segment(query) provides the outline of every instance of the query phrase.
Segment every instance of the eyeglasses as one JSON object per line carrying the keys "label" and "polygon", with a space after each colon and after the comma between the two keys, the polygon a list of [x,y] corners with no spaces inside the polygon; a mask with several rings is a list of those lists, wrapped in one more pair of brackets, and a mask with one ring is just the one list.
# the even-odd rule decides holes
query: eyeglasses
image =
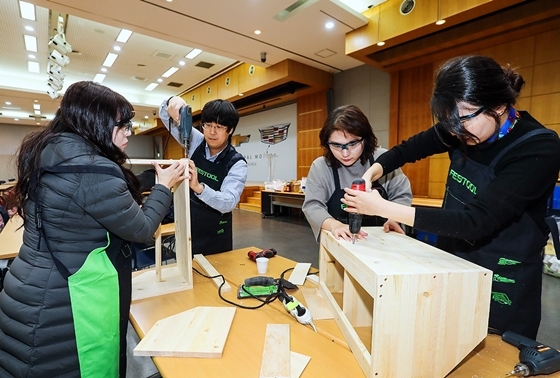
{"label": "eyeglasses", "polygon": [[349,142],[345,144],[343,144],[332,142],[327,142],[327,143],[332,149],[340,151],[353,149],[356,146],[363,141],[363,138],[360,138],[360,139]]}
{"label": "eyeglasses", "polygon": [[120,121],[116,123],[115,126],[121,128],[125,128],[125,132],[130,132],[133,125],[131,121],[125,122],[120,122]]}
{"label": "eyeglasses", "polygon": [[204,123],[203,122],[202,127],[204,130],[213,130],[217,132],[224,132],[227,130],[227,126],[220,125],[216,124],[208,123]]}
{"label": "eyeglasses", "polygon": [[472,113],[464,116],[460,116],[459,119],[462,122],[476,117],[484,111],[486,110],[486,108],[485,106],[481,106],[479,109]]}

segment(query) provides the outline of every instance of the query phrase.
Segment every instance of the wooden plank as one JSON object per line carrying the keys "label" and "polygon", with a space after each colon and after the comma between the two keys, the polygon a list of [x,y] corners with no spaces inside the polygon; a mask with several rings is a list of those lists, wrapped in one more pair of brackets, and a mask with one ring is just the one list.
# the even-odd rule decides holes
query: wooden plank
{"label": "wooden plank", "polygon": [[221,358],[225,343],[236,311],[236,307],[207,307],[202,306],[162,319],[156,323],[134,349],[133,354],[139,356],[197,357],[202,358]]}
{"label": "wooden plank", "polygon": [[221,291],[223,292],[227,292],[231,291],[231,287],[222,274],[221,277],[215,277],[216,276],[221,275],[202,254],[195,254],[194,259],[200,266],[205,273],[210,276],[214,277],[212,279],[214,283],[218,288],[223,284]]}
{"label": "wooden plank", "polygon": [[318,288],[299,288],[305,299],[306,306],[310,311],[313,316],[313,319],[316,320],[333,319],[333,316],[328,307],[324,299],[320,294]]}
{"label": "wooden plank", "polygon": [[311,357],[298,353],[292,351],[290,354],[290,362],[291,366],[290,373],[291,378],[299,378],[302,374],[305,368],[309,362]]}
{"label": "wooden plank", "polygon": [[10,259],[16,257],[18,254],[21,246],[23,242],[23,238],[24,228],[22,227],[23,223],[23,219],[18,215],[13,215],[9,220],[0,234],[0,259]]}
{"label": "wooden plank", "polygon": [[297,263],[288,279],[290,282],[296,285],[304,285],[307,274],[312,264],[308,263]]}
{"label": "wooden plank", "polygon": [[163,266],[160,275],[160,281],[156,280],[156,269],[149,269],[140,271],[132,277],[132,301],[173,293],[185,290],[189,290],[193,288],[193,283],[186,280],[180,273],[176,264]]}
{"label": "wooden plank", "polygon": [[268,324],[266,330],[265,341],[263,350],[260,374],[260,378],[290,378],[291,374],[290,337],[290,328],[289,324]]}

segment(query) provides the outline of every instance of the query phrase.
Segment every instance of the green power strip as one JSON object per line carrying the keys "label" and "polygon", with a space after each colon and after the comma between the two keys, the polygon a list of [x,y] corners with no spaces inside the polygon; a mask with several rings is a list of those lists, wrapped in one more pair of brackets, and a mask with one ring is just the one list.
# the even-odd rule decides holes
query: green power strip
{"label": "green power strip", "polygon": [[245,286],[241,284],[238,289],[237,298],[239,299],[255,297],[265,297],[278,293],[278,289],[277,285],[261,286]]}

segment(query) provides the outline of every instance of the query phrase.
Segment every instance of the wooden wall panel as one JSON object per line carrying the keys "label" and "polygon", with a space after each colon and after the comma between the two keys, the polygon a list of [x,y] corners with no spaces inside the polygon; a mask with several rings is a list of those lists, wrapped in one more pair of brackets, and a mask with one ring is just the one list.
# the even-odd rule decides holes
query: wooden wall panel
{"label": "wooden wall panel", "polygon": [[200,93],[200,103],[202,108],[206,103],[210,101],[218,98],[218,91],[217,89],[218,87],[216,79],[215,79],[199,87]]}
{"label": "wooden wall panel", "polygon": [[380,9],[379,27],[380,39],[384,41],[403,34],[411,30],[417,29],[423,26],[436,23],[437,18],[437,2],[432,1],[424,2],[417,1],[414,10],[404,17],[400,12],[400,8],[402,1],[398,0],[389,0],[379,5]]}
{"label": "wooden wall panel", "polygon": [[[483,49],[477,49],[476,42],[473,41],[471,54],[479,54],[489,56],[495,59],[501,64],[510,63],[523,76],[525,83],[518,100],[517,109],[530,111],[531,115],[547,127],[560,133],[560,74],[560,51],[557,47],[560,36],[560,24],[557,29],[537,32],[532,35],[525,35],[519,39],[512,38],[516,35],[512,33],[509,42]],[[396,72],[391,75],[391,91],[398,87],[398,96],[391,92],[391,119],[390,141],[396,140],[399,142],[411,135],[432,125],[429,104],[433,84],[431,80],[432,72],[440,65],[441,61],[434,61],[432,65],[428,64]],[[414,196],[443,197],[445,189],[445,180],[449,165],[447,156],[432,156],[428,163],[421,161],[402,168],[411,181]],[[504,32],[504,37],[508,38],[508,32]]]}
{"label": "wooden wall panel", "polygon": [[326,91],[320,91],[297,99],[297,149],[298,153],[297,160],[297,178],[306,177],[312,162],[316,158],[322,155],[319,139],[319,132],[323,125],[328,114],[327,103],[327,96]]}
{"label": "wooden wall panel", "polygon": [[239,89],[238,70],[234,69],[227,72],[227,73],[216,78],[217,84],[217,98],[221,99],[232,100],[236,98],[239,93]]}
{"label": "wooden wall panel", "polygon": [[[399,143],[413,135],[430,127],[432,124],[431,114],[429,104],[433,79],[433,65],[429,64],[407,70],[399,71],[399,99],[397,141]],[[414,195],[419,196],[428,196],[429,182],[429,159],[425,159],[412,164],[408,164],[403,167],[403,171],[407,176],[411,183]]]}

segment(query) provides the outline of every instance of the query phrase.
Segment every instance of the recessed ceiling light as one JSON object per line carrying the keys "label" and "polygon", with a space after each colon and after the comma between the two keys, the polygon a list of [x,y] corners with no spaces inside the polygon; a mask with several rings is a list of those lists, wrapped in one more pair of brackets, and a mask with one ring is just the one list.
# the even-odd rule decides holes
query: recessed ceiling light
{"label": "recessed ceiling light", "polygon": [[34,31],[34,28],[31,26],[25,26],[25,29],[28,31]]}
{"label": "recessed ceiling light", "polygon": [[168,2],[172,2],[174,0],[165,0]]}
{"label": "recessed ceiling light", "polygon": [[148,85],[145,89],[147,91],[151,91],[156,88],[159,84],[155,83],[152,83]]}
{"label": "recessed ceiling light", "polygon": [[98,74],[100,73],[96,74],[93,80],[93,81],[98,83],[102,83],[103,81],[106,77],[106,75],[104,74]]}
{"label": "recessed ceiling light", "polygon": [[118,55],[113,53],[108,53],[108,54],[103,64],[103,66],[110,67],[113,65]]}
{"label": "recessed ceiling light", "polygon": [[40,104],[33,104],[34,111],[35,110],[39,110],[40,108]]}
{"label": "recessed ceiling light", "polygon": [[32,54],[30,54],[29,53],[28,58],[32,59],[36,59],[36,56]]}
{"label": "recessed ceiling light", "polygon": [[4,103],[7,105],[11,105],[11,102],[7,101]]}
{"label": "recessed ceiling light", "polygon": [[258,30],[258,29],[254,31],[254,34],[259,35],[261,34],[261,30]]}
{"label": "recessed ceiling light", "polygon": [[34,73],[40,73],[40,66],[38,62],[30,61],[28,61],[28,71]]}
{"label": "recessed ceiling light", "polygon": [[103,67],[99,70],[103,72],[107,72],[108,71],[107,68]]}
{"label": "recessed ceiling light", "polygon": [[32,4],[27,2],[21,1],[19,2],[20,8],[20,13],[22,18],[25,19],[34,21],[36,20],[35,15],[35,6]]}
{"label": "recessed ceiling light", "polygon": [[330,21],[326,23],[325,26],[328,29],[332,29],[334,26],[334,22]]}
{"label": "recessed ceiling light", "polygon": [[239,93],[238,96],[243,96],[244,94],[243,93]]}
{"label": "recessed ceiling light", "polygon": [[121,51],[121,47],[119,46],[114,46],[114,50],[117,51]]}
{"label": "recessed ceiling light", "polygon": [[19,118],[14,118],[14,121],[19,121]]}
{"label": "recessed ceiling light", "polygon": [[178,68],[174,67],[172,67],[169,69],[164,73],[160,76],[167,78],[171,76],[173,74],[178,71]]}
{"label": "recessed ceiling light", "polygon": [[34,110],[34,114],[39,115],[41,114],[41,111],[39,110]]}
{"label": "recessed ceiling light", "polygon": [[186,63],[183,61],[179,61],[179,65],[184,66]]}
{"label": "recessed ceiling light", "polygon": [[35,52],[39,51],[37,49],[37,40],[35,36],[24,35],[25,47],[27,51]]}
{"label": "recessed ceiling light", "polygon": [[441,19],[435,22],[437,23],[434,24],[439,25],[443,25],[446,21],[447,20]]}
{"label": "recessed ceiling light", "polygon": [[117,42],[126,43],[130,37],[132,33],[132,31],[124,29],[121,29],[121,30],[116,40]]}
{"label": "recessed ceiling light", "polygon": [[379,41],[377,44],[377,46],[384,46],[385,44],[385,42],[383,41]]}
{"label": "recessed ceiling light", "polygon": [[39,102],[39,101],[35,99],[34,102],[37,102],[35,103]]}
{"label": "recessed ceiling light", "polygon": [[202,50],[195,48],[185,56],[185,57],[189,59],[193,59],[197,56],[202,52]]}
{"label": "recessed ceiling light", "polygon": [[164,81],[160,78],[158,78],[157,81],[158,82],[160,83]]}
{"label": "recessed ceiling light", "polygon": [[147,115],[145,115],[144,118],[147,119],[150,117]]}

